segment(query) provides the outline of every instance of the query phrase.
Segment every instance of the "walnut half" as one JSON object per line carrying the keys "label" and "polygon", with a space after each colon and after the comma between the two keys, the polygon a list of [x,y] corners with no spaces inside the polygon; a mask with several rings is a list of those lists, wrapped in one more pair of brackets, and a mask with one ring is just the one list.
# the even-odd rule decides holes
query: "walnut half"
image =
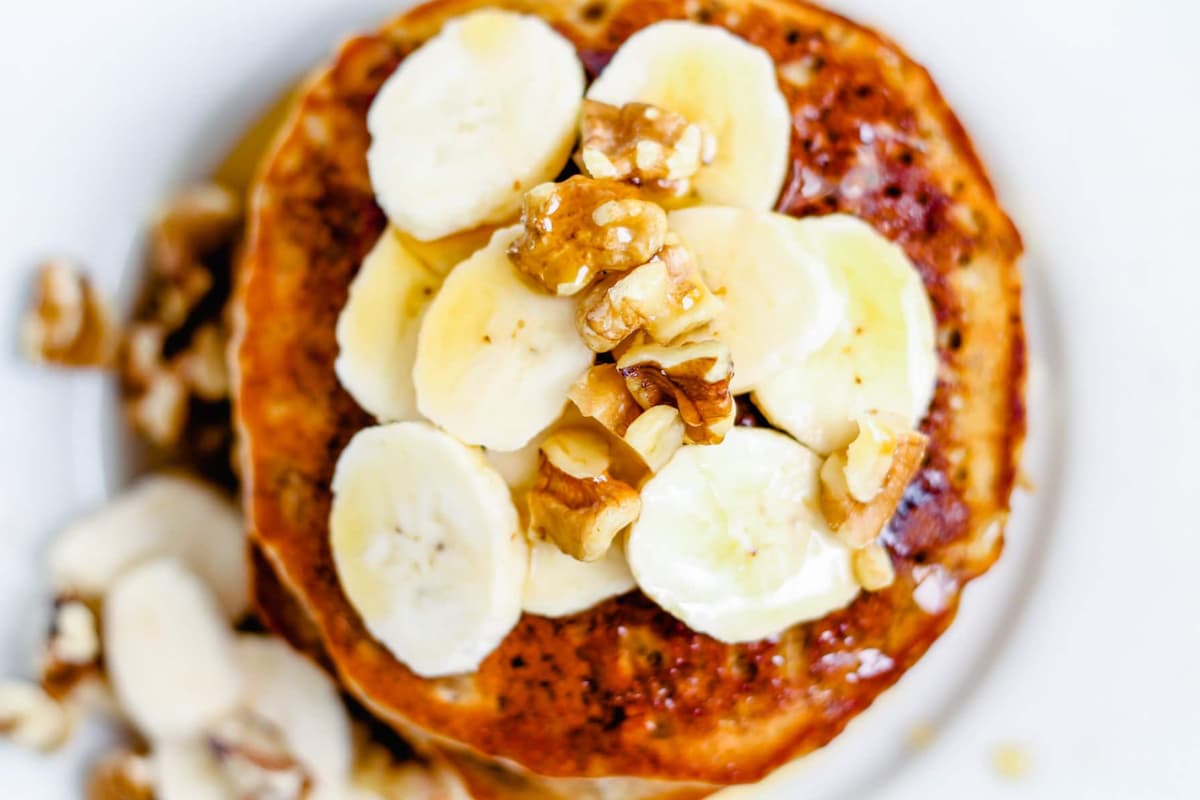
{"label": "walnut half", "polygon": [[593,365],[568,391],[568,397],[584,416],[594,419],[617,436],[624,436],[630,426],[644,411],[629,391],[623,378],[613,363]]}
{"label": "walnut half", "polygon": [[581,125],[581,147],[579,159],[584,170],[593,177],[621,180],[675,197],[686,195],[691,189],[690,181],[702,164],[711,163],[715,156],[715,139],[680,114],[645,103],[628,103],[620,107],[585,99]]}
{"label": "walnut half", "polygon": [[602,272],[622,272],[645,262],[661,249],[667,230],[666,214],[659,205],[640,199],[634,187],[614,181],[596,180],[577,175],[561,183],[546,183],[535,187],[525,195],[522,214],[523,231],[509,248],[508,255],[519,270],[537,282],[549,292],[559,295],[573,295],[584,289]]}
{"label": "walnut half", "polygon": [[609,445],[600,434],[580,428],[562,428],[543,442],[540,454],[537,481],[527,498],[531,531],[555,543],[563,552],[581,561],[594,561],[604,556],[618,533],[637,519],[641,511],[640,495],[632,486],[613,477],[609,469],[611,462]]}
{"label": "walnut half", "polygon": [[34,301],[24,320],[21,332],[22,348],[30,360],[71,367],[103,367],[110,363],[115,353],[117,336],[109,311],[86,276],[74,265],[64,260],[53,260],[42,265],[38,273]]}
{"label": "walnut half", "polygon": [[616,364],[631,393],[643,408],[649,409],[659,405],[670,405],[677,408],[684,425],[687,441],[698,444],[715,444],[721,442],[732,426],[736,415],[736,408],[729,387],[733,367],[728,346],[717,340],[703,340],[670,346],[639,343],[626,350]]}

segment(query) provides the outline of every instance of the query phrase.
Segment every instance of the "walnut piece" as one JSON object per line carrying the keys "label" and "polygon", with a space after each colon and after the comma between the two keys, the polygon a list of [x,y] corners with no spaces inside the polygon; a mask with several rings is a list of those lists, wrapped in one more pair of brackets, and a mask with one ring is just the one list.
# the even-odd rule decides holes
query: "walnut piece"
{"label": "walnut piece", "polygon": [[641,458],[651,472],[658,472],[682,445],[684,440],[686,429],[678,410],[674,407],[663,405],[644,410],[628,427],[623,439]]}
{"label": "walnut piece", "polygon": [[602,272],[623,272],[645,262],[662,248],[667,229],[666,213],[659,205],[640,199],[634,187],[614,181],[595,180],[581,176],[574,176],[563,183],[546,183],[533,188],[525,195],[522,216],[523,232],[509,248],[509,256],[518,269],[550,292],[559,295],[573,295],[584,289]]}
{"label": "walnut piece", "polygon": [[722,302],[706,287],[693,257],[673,235],[668,235],[666,244],[654,259],[622,275],[611,276],[595,285],[581,300],[577,312],[577,327],[586,344],[595,352],[610,352],[637,330],[644,330],[653,339],[661,344],[669,343],[688,332],[710,323],[722,309]]}
{"label": "walnut piece", "polygon": [[891,585],[895,579],[895,572],[890,556],[885,548],[877,543],[873,542],[851,553],[851,565],[855,579],[864,590],[871,591],[878,591]]}
{"label": "walnut piece", "polygon": [[721,442],[736,418],[736,407],[729,388],[733,367],[728,347],[723,342],[709,339],[668,346],[644,343],[636,344],[623,353],[616,365],[631,393],[645,410],[664,404],[676,407],[684,425],[686,441],[698,444],[715,444]]}
{"label": "walnut piece", "polygon": [[613,363],[592,366],[568,391],[568,397],[585,417],[593,418],[617,436],[624,436],[631,423],[642,414],[643,410],[629,391],[624,380]]}
{"label": "walnut piece", "polygon": [[215,402],[228,398],[230,391],[230,380],[226,359],[226,338],[219,326],[208,322],[197,329],[186,349],[176,357],[174,365],[178,375],[190,392],[204,401]]}
{"label": "walnut piece", "polygon": [[65,708],[37,685],[30,682],[6,680],[0,682],[0,735],[21,746],[45,752],[58,748],[66,739],[70,732],[71,720]]}
{"label": "walnut piece", "polygon": [[56,700],[66,700],[84,681],[100,678],[100,638],[96,614],[82,599],[63,595],[55,600],[53,617],[49,634],[41,652],[39,669],[41,684],[48,694]]}
{"label": "walnut piece", "polygon": [[229,244],[236,235],[242,219],[241,201],[236,193],[216,184],[200,184],[183,190],[169,199],[157,214],[151,233],[151,263],[157,273],[172,276],[183,276],[193,272],[196,267],[208,272],[200,259]]}
{"label": "walnut piece", "polygon": [[258,800],[305,800],[312,786],[312,778],[291,752],[281,731],[274,725],[257,714],[244,709],[228,715],[214,725],[208,736],[210,746],[223,773],[234,792],[234,797]]}
{"label": "walnut piece", "polygon": [[604,556],[618,533],[637,519],[641,509],[640,495],[632,486],[613,477],[609,470],[610,460],[608,444],[599,433],[580,428],[563,428],[551,435],[542,445],[536,482],[527,499],[531,531],[553,542],[565,553],[581,561],[594,561]]}
{"label": "walnut piece", "polygon": [[154,784],[153,768],[149,758],[127,751],[118,751],[103,758],[91,768],[87,783],[86,800],[154,800]]}
{"label": "walnut piece", "polygon": [[831,454],[821,468],[821,507],[826,520],[838,538],[849,547],[860,548],[873,542],[895,512],[907,486],[921,466],[928,440],[923,434],[913,431],[902,431],[894,435],[895,443],[890,454],[880,457],[886,459],[887,467],[880,486],[867,503],[856,499],[849,482],[847,452],[841,451]]}
{"label": "walnut piece", "polygon": [[74,265],[64,260],[53,260],[42,265],[38,273],[34,301],[23,322],[21,333],[23,351],[30,360],[71,367],[103,367],[111,363],[116,348],[117,336],[109,311],[86,276]]}
{"label": "walnut piece", "polygon": [[622,180],[673,197],[688,195],[691,188],[690,180],[701,166],[712,162],[716,153],[716,141],[701,128],[677,113],[644,103],[628,103],[619,107],[585,98],[581,126],[582,134],[579,160],[583,169],[592,177]]}
{"label": "walnut piece", "polygon": [[152,444],[159,447],[171,447],[179,442],[187,420],[188,394],[183,380],[171,372],[163,371],[153,376],[148,384],[141,392],[126,403],[126,414],[136,430]]}

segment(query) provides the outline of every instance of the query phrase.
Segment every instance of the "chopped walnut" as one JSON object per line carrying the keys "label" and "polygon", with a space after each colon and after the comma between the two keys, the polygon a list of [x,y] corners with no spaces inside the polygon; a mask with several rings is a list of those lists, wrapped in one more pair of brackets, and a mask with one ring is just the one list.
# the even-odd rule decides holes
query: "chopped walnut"
{"label": "chopped walnut", "polygon": [[100,639],[96,614],[84,601],[75,597],[65,596],[56,599],[50,632],[40,657],[40,678],[42,686],[51,697],[61,701],[68,697],[85,681],[98,678],[100,674]]}
{"label": "chopped walnut", "polygon": [[160,447],[169,447],[179,443],[187,419],[188,401],[187,389],[182,379],[170,372],[161,372],[153,376],[142,392],[126,403],[126,412],[133,426],[151,443]]}
{"label": "chopped walnut", "polygon": [[633,396],[643,408],[649,409],[659,405],[671,405],[677,408],[684,425],[686,440],[699,444],[715,444],[721,442],[733,424],[736,414],[736,407],[729,389],[733,366],[727,345],[717,340],[703,340],[670,346],[640,343],[630,347],[617,362],[617,366]]}
{"label": "chopped walnut", "polygon": [[199,259],[229,244],[236,235],[242,219],[241,204],[237,193],[216,184],[202,184],[185,189],[173,196],[158,213],[151,232],[151,262],[156,271],[164,275],[181,276],[191,272],[197,266],[207,271]]}
{"label": "chopped walnut", "polygon": [[45,752],[58,748],[66,739],[70,732],[71,720],[67,710],[39,686],[30,682],[5,680],[0,683],[0,735],[21,746]]}
{"label": "chopped walnut", "polygon": [[[847,451],[839,451],[829,456],[820,471],[821,487],[821,507],[827,521],[840,541],[853,548],[861,548],[873,542],[895,512],[907,486],[920,467],[928,440],[923,434],[913,431],[904,431],[894,435],[895,443],[888,455],[882,457],[887,465],[880,487],[875,491],[868,503],[857,500],[848,479],[856,473],[848,469]],[[874,472],[863,467],[863,474]]]}
{"label": "chopped walnut", "polygon": [[223,773],[237,797],[277,800],[305,800],[312,785],[312,779],[305,767],[298,762],[287,745],[282,731],[262,717],[247,710],[241,710],[227,716],[214,725],[208,735],[209,743]]}
{"label": "chopped walnut", "polygon": [[214,402],[227,398],[230,391],[230,380],[226,360],[226,338],[218,325],[209,323],[197,328],[187,349],[176,357],[175,367],[179,376],[194,395],[205,401]]}
{"label": "chopped walnut", "polygon": [[683,443],[686,429],[678,410],[672,406],[656,406],[644,411],[628,427],[622,439],[639,455],[651,472],[657,472],[667,463]]}
{"label": "chopped walnut", "polygon": [[160,323],[142,322],[131,325],[126,331],[122,359],[122,376],[127,382],[139,386],[147,386],[154,376],[165,369],[163,354],[168,330]]}
{"label": "chopped walnut", "polygon": [[581,561],[594,561],[604,556],[616,535],[635,520],[641,512],[641,502],[637,491],[630,485],[613,477],[609,471],[610,459],[608,444],[600,434],[580,428],[563,428],[542,443],[537,480],[527,499],[531,531],[553,542],[565,553]]}
{"label": "chopped walnut", "polygon": [[667,229],[666,213],[658,205],[641,199],[633,187],[618,182],[595,180],[581,176],[574,176],[563,183],[545,183],[534,188],[525,195],[522,216],[523,232],[510,247],[509,256],[518,268],[550,292],[559,295],[572,295],[584,289],[602,272],[623,272],[645,262],[661,249]]}
{"label": "chopped walnut", "polygon": [[119,751],[105,757],[92,767],[87,781],[86,800],[155,800],[153,766],[147,757],[127,751]]}
{"label": "chopped walnut", "polygon": [[624,436],[630,424],[641,415],[643,410],[628,390],[624,379],[613,364],[602,364],[591,367],[568,391],[568,397],[585,417],[596,419],[604,427],[618,436]]}
{"label": "chopped walnut", "polygon": [[577,313],[577,327],[586,344],[595,352],[610,352],[635,331],[643,330],[659,343],[666,344],[686,333],[711,322],[721,310],[722,303],[705,285],[692,255],[671,235],[666,245],[655,258],[625,274],[612,276],[598,283],[582,298]]}
{"label": "chopped walnut", "polygon": [[100,367],[109,365],[115,352],[117,336],[109,311],[88,279],[73,265],[61,259],[44,263],[39,270],[34,301],[23,323],[21,334],[23,350],[29,359],[69,367]]}
{"label": "chopped walnut", "polygon": [[873,542],[851,553],[851,566],[856,580],[866,591],[878,591],[891,585],[895,579],[894,569],[890,556],[885,548],[879,544]]}
{"label": "chopped walnut", "polygon": [[702,164],[712,163],[716,153],[716,140],[701,128],[677,113],[644,103],[628,103],[620,107],[592,100],[584,100],[580,161],[583,168],[591,177],[621,180],[675,197],[686,195],[691,189],[690,181]]}

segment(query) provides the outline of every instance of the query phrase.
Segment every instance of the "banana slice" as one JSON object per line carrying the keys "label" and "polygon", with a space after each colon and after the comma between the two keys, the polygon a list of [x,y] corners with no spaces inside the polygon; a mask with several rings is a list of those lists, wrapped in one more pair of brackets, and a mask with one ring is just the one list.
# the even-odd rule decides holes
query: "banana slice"
{"label": "banana slice", "polygon": [[933,311],[919,275],[902,250],[873,230],[867,223],[845,214],[800,220],[807,248],[825,263],[846,300],[846,310],[837,331],[820,350],[800,358],[789,356],[784,367],[754,388],[753,400],[769,421],[823,455],[847,446],[857,433],[855,419],[869,412],[895,414],[914,426],[926,412],[935,386],[938,361],[935,345]]}
{"label": "banana slice", "polygon": [[430,241],[421,241],[395,228],[390,228],[406,250],[439,276],[443,278],[457,265],[488,244],[496,228],[491,226],[484,226]]}
{"label": "banana slice", "polygon": [[421,676],[430,677],[473,671],[518,621],[529,552],[506,484],[477,451],[424,423],[406,422],[365,429],[353,438],[338,460],[332,484],[334,498],[330,521],[332,553],[342,587],[372,634],[397,657]]}
{"label": "banana slice", "polygon": [[569,386],[591,365],[594,356],[576,333],[574,301],[545,294],[524,281],[507,258],[507,248],[521,230],[517,225],[497,231],[488,245],[454,269],[428,309],[420,329],[414,373],[419,412],[464,442],[502,451],[519,450],[563,412]]}
{"label": "banana slice", "polygon": [[229,800],[235,793],[205,739],[201,737],[157,742],[152,755],[152,773],[154,777],[154,800]]}
{"label": "banana slice", "polygon": [[335,362],[335,371],[342,385],[361,407],[381,421],[415,420],[418,416],[412,373],[421,318],[441,283],[441,278],[415,257],[389,227],[366,257],[349,289],[349,297],[338,318],[336,332],[339,354]]}
{"label": "banana slice", "polygon": [[244,676],[244,702],[249,709],[280,730],[293,757],[308,770],[320,788],[341,786],[349,779],[352,760],[352,738],[349,718],[335,686],[326,674],[280,640],[266,636],[242,635],[235,642],[235,651]]}
{"label": "banana slice", "polygon": [[589,608],[608,598],[620,595],[636,587],[622,547],[616,542],[599,561],[583,562],[565,554],[555,545],[539,537],[530,536],[530,565],[524,594],[523,607],[526,612],[549,617],[566,616]]}
{"label": "banana slice", "polygon": [[371,181],[379,202],[393,223],[419,239],[429,240],[491,222],[501,222],[517,215],[524,191],[557,175],[565,165],[575,141],[584,85],[583,70],[573,46],[540,18],[497,10],[481,10],[449,21],[439,33],[407,57],[383,85],[369,111],[367,122],[372,141],[367,156]]}
{"label": "banana slice", "polygon": [[707,284],[725,303],[714,324],[718,337],[729,345],[735,369],[730,388],[734,394],[745,393],[779,371],[785,359],[802,357],[821,347],[835,331],[844,314],[846,302],[823,263],[803,245],[803,223],[779,213],[714,206],[700,206],[670,212],[669,224],[696,258]]}
{"label": "banana slice", "polygon": [[135,567],[121,577],[106,596],[103,611],[103,634],[107,671],[121,706],[142,732],[152,738],[183,738],[202,734],[208,724],[238,705],[242,690],[242,677],[233,648],[233,637],[209,588],[174,559],[160,559]]}
{"label": "banana slice", "polygon": [[94,597],[102,596],[127,569],[156,557],[174,556],[196,573],[216,594],[227,619],[235,620],[248,609],[243,523],[237,508],[221,494],[198,480],[172,474],[160,474],[141,479],[105,507],[68,525],[51,546],[49,559],[52,581],[59,594],[74,593]]}
{"label": "banana slice", "polygon": [[758,209],[773,208],[787,175],[792,124],[788,105],[777,83],[774,61],[766,52],[721,28],[682,21],[665,21],[648,26],[627,39],[586,93],[589,98],[616,105],[642,101],[671,110],[703,125],[717,139],[716,161],[700,170],[693,180],[698,197],[704,202]]}
{"label": "banana slice", "polygon": [[684,446],[642,489],[643,513],[631,529],[626,547],[630,566],[640,588],[654,601],[695,630],[729,643],[755,640],[777,634],[796,623],[821,617],[849,603],[859,591],[850,565],[850,551],[832,537],[818,509],[820,458],[782,433],[760,428],[733,428],[719,446]]}

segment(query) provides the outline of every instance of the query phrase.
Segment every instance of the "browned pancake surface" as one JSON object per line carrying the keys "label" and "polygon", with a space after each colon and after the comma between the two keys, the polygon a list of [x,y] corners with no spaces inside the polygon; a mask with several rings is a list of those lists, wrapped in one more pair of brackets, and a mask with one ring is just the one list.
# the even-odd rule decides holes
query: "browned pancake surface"
{"label": "browned pancake surface", "polygon": [[[623,775],[718,783],[749,781],[826,742],[919,658],[952,620],[961,586],[987,569],[998,555],[1024,427],[1018,234],[1000,209],[968,139],[924,71],[884,38],[815,7],[776,0],[582,2],[575,0],[506,0],[498,5],[541,13],[576,44],[593,74],[629,34],[658,19],[689,17],[726,27],[770,52],[780,67],[780,84],[794,111],[793,168],[778,207],[796,215],[848,212],[862,217],[903,247],[918,267],[935,306],[942,370],[931,410],[921,427],[932,439],[927,461],[884,537],[897,564],[895,584],[817,622],[796,626],[770,641],[730,646],[690,630],[635,591],[563,620],[526,615],[475,675],[440,680],[419,679],[371,638],[338,584],[328,543],[329,485],[337,456],[352,435],[372,421],[340,387],[333,372],[335,323],[354,273],[386,224],[367,179],[365,115],[378,87],[412,49],[448,18],[484,2],[447,0],[417,9],[376,35],[353,38],[309,88],[255,188],[240,288],[237,417],[244,449],[245,499],[254,537],[314,620],[345,685],[380,715],[403,728],[414,726],[555,777]],[[919,605],[913,588],[924,579]]]}

